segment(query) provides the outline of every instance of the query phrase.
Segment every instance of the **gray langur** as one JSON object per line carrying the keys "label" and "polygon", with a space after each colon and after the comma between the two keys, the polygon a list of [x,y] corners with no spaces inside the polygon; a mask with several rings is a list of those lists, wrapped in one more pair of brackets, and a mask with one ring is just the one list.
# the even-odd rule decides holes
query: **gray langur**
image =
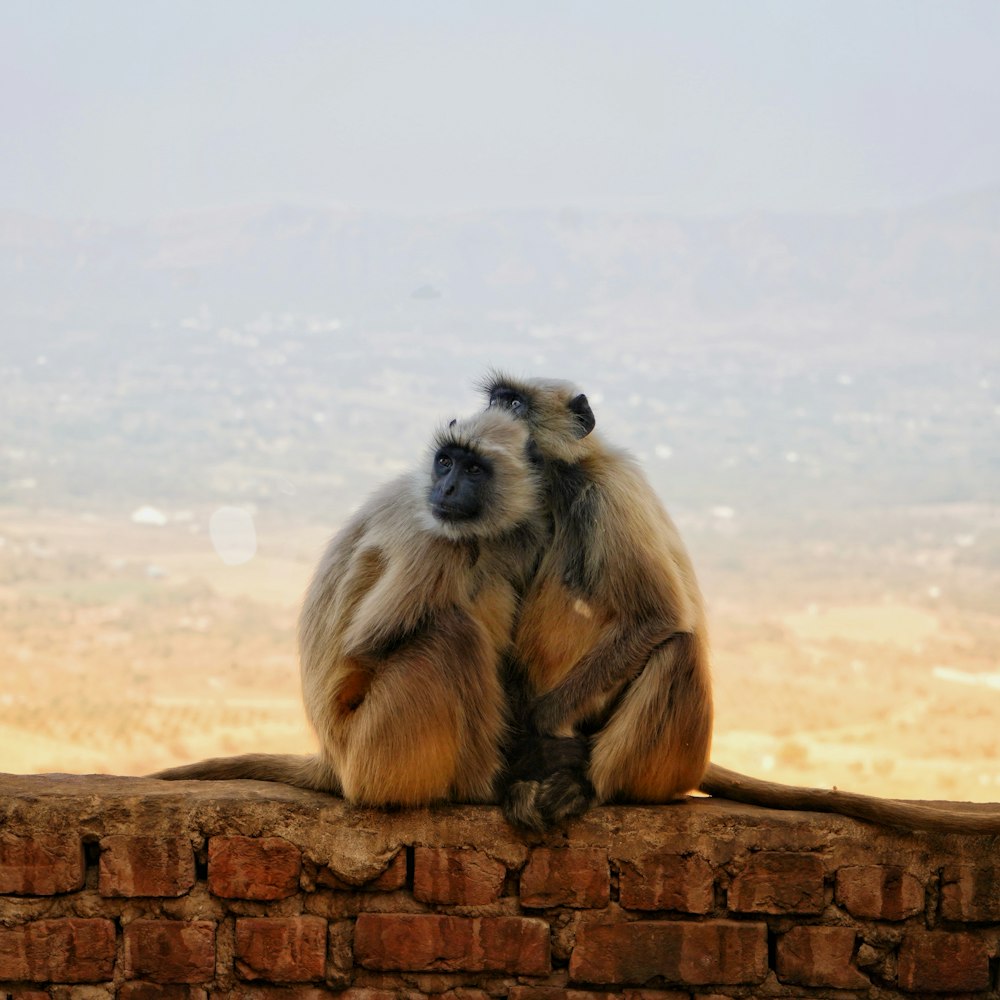
{"label": "gray langur", "polygon": [[591,801],[664,802],[696,789],[714,796],[779,809],[831,812],[903,829],[969,833],[1000,833],[1000,813],[994,808],[957,809],[834,790],[789,786],[750,777],[709,762],[712,716],[707,630],[701,597],[691,563],[675,528],[633,458],[594,435],[595,419],[586,397],[567,381],[515,378],[492,372],[483,383],[489,409],[508,411],[526,422],[541,460],[546,503],[553,522],[553,538],[526,595],[506,667],[508,691],[520,726],[508,746],[501,798],[505,814],[516,825],[542,830],[584,810]]}
{"label": "gray langur", "polygon": [[319,752],[312,756],[257,754],[212,759],[159,772],[152,776],[167,779],[261,779],[341,794],[350,802],[367,805],[419,805],[442,799],[470,802],[493,801],[508,719],[499,666],[510,641],[521,594],[534,570],[546,530],[541,511],[540,483],[525,424],[497,409],[451,424],[436,435],[427,465],[384,486],[372,496],[331,541],[308,588],[298,625],[303,703],[319,742]]}

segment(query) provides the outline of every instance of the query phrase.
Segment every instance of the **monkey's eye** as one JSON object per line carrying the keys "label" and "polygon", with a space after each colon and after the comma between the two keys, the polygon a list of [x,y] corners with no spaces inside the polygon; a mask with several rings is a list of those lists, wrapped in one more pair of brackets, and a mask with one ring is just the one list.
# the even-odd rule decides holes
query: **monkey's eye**
{"label": "monkey's eye", "polygon": [[471,463],[466,466],[466,473],[471,476],[475,477],[481,475],[483,471],[482,467],[476,463]]}
{"label": "monkey's eye", "polygon": [[517,410],[523,406],[523,399],[508,389],[497,389],[491,394],[490,401],[490,406],[500,406],[512,411]]}
{"label": "monkey's eye", "polygon": [[453,465],[453,460],[447,455],[442,453],[436,456],[435,462],[436,466],[439,470],[446,471],[450,469]]}

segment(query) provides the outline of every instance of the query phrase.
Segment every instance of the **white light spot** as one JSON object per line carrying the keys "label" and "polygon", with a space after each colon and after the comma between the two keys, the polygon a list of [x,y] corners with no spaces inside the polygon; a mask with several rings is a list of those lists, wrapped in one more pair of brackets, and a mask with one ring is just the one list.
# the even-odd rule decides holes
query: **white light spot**
{"label": "white light spot", "polygon": [[786,462],[794,464],[798,462],[800,458],[799,454],[794,451],[787,451],[784,455]]}
{"label": "white light spot", "polygon": [[956,545],[961,548],[968,548],[973,546],[975,542],[975,535],[971,534],[961,534],[956,536],[954,540]]}
{"label": "white light spot", "polygon": [[160,510],[149,505],[143,505],[135,510],[131,516],[131,521],[136,524],[150,526],[161,527],[167,524],[168,520],[167,515]]}
{"label": "white light spot", "polygon": [[674,453],[673,448],[668,445],[663,444],[655,445],[654,452],[657,457],[661,459],[670,459]]}
{"label": "white light spot", "polygon": [[772,771],[775,766],[775,757],[770,754],[766,754],[761,757],[761,766],[764,771]]}
{"label": "white light spot", "polygon": [[839,373],[836,380],[839,385],[845,386],[849,386],[853,385],[853,378],[850,374],[844,373]]}
{"label": "white light spot", "polygon": [[716,505],[711,508],[711,512],[714,517],[721,520],[730,520],[734,517],[735,511],[732,507],[724,505]]}
{"label": "white light spot", "polygon": [[939,599],[942,595],[942,591],[940,587],[936,585],[933,585],[927,588],[927,594],[930,598],[935,599]]}
{"label": "white light spot", "polygon": [[248,511],[239,507],[224,506],[216,510],[210,518],[209,527],[210,536],[215,550],[224,563],[228,565],[239,565],[247,562],[256,555],[257,543],[255,528],[252,517]]}
{"label": "white light spot", "polygon": [[589,605],[580,599],[576,599],[573,606],[574,611],[583,617],[588,619],[592,617],[593,613]]}

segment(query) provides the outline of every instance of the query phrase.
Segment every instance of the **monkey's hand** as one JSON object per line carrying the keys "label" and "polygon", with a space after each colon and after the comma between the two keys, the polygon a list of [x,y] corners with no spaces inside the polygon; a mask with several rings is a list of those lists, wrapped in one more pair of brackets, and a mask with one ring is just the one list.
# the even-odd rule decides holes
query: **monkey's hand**
{"label": "monkey's hand", "polygon": [[595,792],[586,774],[589,757],[589,747],[586,738],[568,738],[536,737],[527,739],[520,748],[519,754],[508,765],[501,797],[501,804],[505,817],[513,825],[542,833],[583,813],[595,799]]}

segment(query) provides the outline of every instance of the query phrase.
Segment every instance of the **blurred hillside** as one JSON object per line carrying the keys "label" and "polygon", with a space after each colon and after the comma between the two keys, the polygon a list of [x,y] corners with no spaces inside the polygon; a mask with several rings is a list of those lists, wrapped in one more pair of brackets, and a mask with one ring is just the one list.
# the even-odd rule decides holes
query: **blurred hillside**
{"label": "blurred hillside", "polygon": [[477,404],[471,384],[488,364],[573,378],[593,397],[600,427],[643,457],[670,505],[781,514],[849,505],[983,501],[1000,496],[998,336],[1000,308],[1000,190],[893,214],[682,219],[575,212],[408,216],[283,207],[200,214],[129,227],[0,216],[0,370],[5,390],[0,410],[0,503],[191,503],[217,498],[275,504],[295,488],[297,513],[337,518],[369,488],[418,454],[434,421]]}
{"label": "blurred hillside", "polygon": [[[296,677],[294,625],[298,600],[326,537],[376,484],[420,460],[436,422],[480,405],[473,384],[488,366],[572,378],[590,395],[601,431],[637,454],[691,549],[711,612],[717,702],[716,761],[787,780],[912,796],[1000,798],[995,702],[1000,681],[1000,190],[893,214],[694,219],[572,212],[415,216],[283,207],[200,214],[128,227],[0,215],[0,643],[10,654],[0,693],[0,770],[93,769],[137,772],[213,753],[308,748]],[[219,507],[240,507],[254,517],[256,556],[242,566],[225,565],[212,546],[209,518]]]}

